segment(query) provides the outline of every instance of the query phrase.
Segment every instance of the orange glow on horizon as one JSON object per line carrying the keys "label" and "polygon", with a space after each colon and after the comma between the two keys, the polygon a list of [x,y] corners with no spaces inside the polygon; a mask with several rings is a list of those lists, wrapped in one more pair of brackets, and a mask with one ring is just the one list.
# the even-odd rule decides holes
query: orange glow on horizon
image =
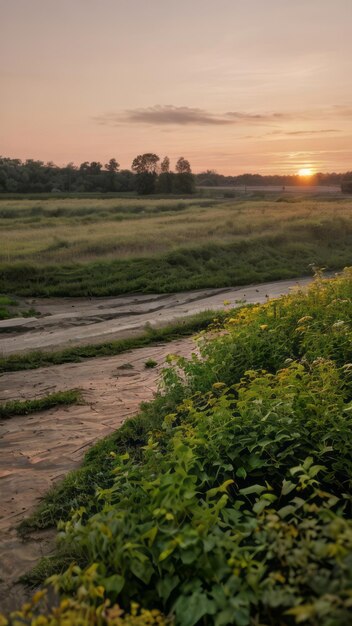
{"label": "orange glow on horizon", "polygon": [[301,177],[310,177],[313,175],[313,171],[312,168],[306,167],[305,167],[298,170],[298,175]]}

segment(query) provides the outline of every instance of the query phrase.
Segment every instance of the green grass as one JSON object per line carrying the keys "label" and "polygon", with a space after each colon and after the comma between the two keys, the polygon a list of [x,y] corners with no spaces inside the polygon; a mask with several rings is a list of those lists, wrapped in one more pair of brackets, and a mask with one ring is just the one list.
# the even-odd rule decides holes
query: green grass
{"label": "green grass", "polygon": [[51,266],[43,268],[19,265],[3,267],[0,278],[0,288],[4,291],[14,291],[20,296],[105,296],[132,293],[167,293],[194,289],[224,287],[291,278],[308,274],[310,265],[324,266],[332,270],[337,270],[346,266],[351,262],[352,236],[352,222],[351,229],[342,227],[337,237],[333,238],[333,225],[326,226],[324,236],[319,233],[311,240],[307,240],[307,233],[301,233],[299,242],[290,236],[247,240],[227,245],[208,245],[201,248],[180,250],[161,257],[114,261],[58,268]]}
{"label": "green grass", "polygon": [[204,311],[160,328],[147,327],[143,333],[134,337],[102,343],[71,347],[63,350],[46,352],[42,351],[35,351],[24,354],[17,354],[0,358],[0,373],[32,369],[68,363],[80,362],[86,359],[118,355],[132,349],[144,347],[158,343],[171,341],[181,337],[188,336],[202,330],[212,323],[215,315],[223,319],[225,314],[222,312]]}
{"label": "green grass", "polygon": [[0,404],[0,419],[7,419],[15,416],[26,415],[50,409],[56,407],[56,406],[76,404],[82,401],[82,397],[80,391],[75,389],[54,393],[43,397],[29,400],[20,400],[10,401]]}
{"label": "green grass", "polygon": [[7,296],[1,295],[0,298],[0,320],[8,319],[14,316],[13,309],[13,307],[17,306],[17,302],[14,299]]}
{"label": "green grass", "polygon": [[[177,626],[248,626],[256,624],[292,626],[298,622],[307,626],[344,626],[350,622],[352,573],[352,513],[350,493],[352,485],[352,378],[351,371],[352,319],[352,269],[332,281],[317,279],[307,292],[298,292],[264,304],[233,311],[223,327],[202,338],[200,355],[189,360],[176,356],[164,376],[164,388],[152,403],[144,405],[139,416],[126,422],[118,431],[89,450],[80,469],[70,475],[47,496],[26,528],[45,526],[62,519],[58,560],[44,563],[44,573],[61,572],[50,580],[62,597],[73,597],[80,607],[102,605],[102,597],[127,609],[135,600],[148,609],[156,608],[173,615]],[[76,563],[62,572],[68,553]],[[36,568],[37,583],[40,579],[40,568]]]}
{"label": "green grass", "polygon": [[347,199],[324,200],[296,198],[284,203],[283,198],[255,200],[234,199],[225,201],[193,199],[100,199],[64,198],[45,200],[0,200],[0,227],[6,236],[0,255],[0,288],[3,292],[27,296],[98,296],[140,292],[163,292],[246,284],[307,274],[309,264],[323,264],[332,269],[338,269],[351,262],[352,223],[351,212],[352,201]]}

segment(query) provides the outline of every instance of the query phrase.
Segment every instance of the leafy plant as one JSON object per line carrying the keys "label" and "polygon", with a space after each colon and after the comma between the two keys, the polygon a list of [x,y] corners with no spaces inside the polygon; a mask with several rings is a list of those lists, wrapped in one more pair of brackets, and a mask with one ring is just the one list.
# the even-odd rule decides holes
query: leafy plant
{"label": "leafy plant", "polygon": [[242,309],[223,324],[214,323],[211,333],[200,335],[200,355],[189,360],[171,356],[164,374],[164,387],[153,404],[146,405],[139,419],[124,426],[125,430],[92,449],[81,472],[101,467],[88,494],[80,490],[80,473],[76,475],[79,506],[69,514],[66,509],[59,526],[61,550],[75,562],[47,580],[60,595],[79,603],[83,593],[88,606],[97,606],[100,595],[127,610],[133,601],[172,615],[179,626],[211,625],[218,626],[292,626],[295,622],[311,626],[345,626],[351,621],[352,557],[352,363],[352,271],[347,269],[342,277],[325,281],[319,274],[312,288],[262,305]]}

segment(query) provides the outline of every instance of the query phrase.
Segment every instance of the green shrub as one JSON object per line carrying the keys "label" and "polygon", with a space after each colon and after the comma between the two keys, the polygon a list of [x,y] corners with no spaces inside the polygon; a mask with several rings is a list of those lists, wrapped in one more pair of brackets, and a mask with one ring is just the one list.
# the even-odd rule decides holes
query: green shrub
{"label": "green shrub", "polygon": [[83,592],[90,607],[96,605],[95,593],[127,609],[134,601],[172,615],[179,626],[211,625],[264,626],[291,626],[296,623],[312,626],[346,626],[351,622],[352,552],[351,486],[352,475],[352,271],[346,271],[342,277],[331,280],[318,279],[309,290],[242,310],[201,339],[201,356],[187,360],[172,356],[164,377],[164,393],[144,409],[143,416],[125,427],[133,437],[128,451],[128,433],[106,440],[90,451],[88,462],[104,467],[102,479],[96,477],[94,493],[61,523],[61,549],[77,563],[49,580],[59,593],[78,601]]}

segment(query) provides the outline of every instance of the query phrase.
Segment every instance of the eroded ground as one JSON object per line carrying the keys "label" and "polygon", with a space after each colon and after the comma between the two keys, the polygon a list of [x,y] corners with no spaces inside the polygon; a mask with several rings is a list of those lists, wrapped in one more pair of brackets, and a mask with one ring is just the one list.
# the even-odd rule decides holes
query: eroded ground
{"label": "eroded ground", "polygon": [[[13,587],[13,583],[23,573],[29,570],[42,555],[48,553],[52,547],[53,533],[36,533],[33,541],[23,542],[17,535],[15,528],[21,520],[33,510],[40,498],[53,485],[78,465],[88,446],[117,429],[127,417],[136,413],[141,402],[152,399],[167,354],[171,352],[189,356],[195,348],[194,340],[188,339],[160,346],[144,348],[117,356],[90,360],[80,364],[67,364],[23,372],[7,374],[1,378],[0,400],[5,401],[20,397],[26,399],[38,397],[61,390],[77,387],[81,388],[85,404],[68,407],[61,407],[31,415],[13,417],[0,423],[0,483],[1,487],[0,510],[0,606],[2,610],[18,605],[18,596],[25,593],[21,587]],[[155,360],[159,365],[154,369],[145,369],[145,362],[149,359]],[[130,369],[123,369],[127,362]]]}
{"label": "eroded ground", "polygon": [[[224,308],[224,299],[234,306],[244,302],[251,303],[261,302],[286,293],[299,282],[294,280],[274,282],[248,287],[200,290],[173,294],[134,295],[103,298],[81,298],[29,299],[23,300],[23,307],[33,308],[42,314],[39,318],[18,318],[0,321],[0,331],[8,331],[0,333],[0,354],[7,355],[19,352],[26,352],[39,349],[55,349],[79,344],[96,343],[129,336],[142,332],[146,325],[158,326],[168,324],[176,320],[199,312]],[[299,281],[302,286],[312,280],[307,278]]]}
{"label": "eroded ground", "polygon": [[[26,590],[14,583],[22,573],[29,570],[42,555],[49,553],[53,546],[54,532],[37,533],[31,541],[22,542],[15,529],[21,520],[31,512],[48,489],[79,464],[88,446],[115,430],[130,416],[136,413],[141,402],[153,399],[167,354],[174,353],[189,357],[196,348],[194,341],[189,338],[162,345],[138,349],[116,356],[86,360],[82,363],[65,364],[21,372],[3,374],[0,378],[0,401],[41,397],[53,392],[76,388],[82,389],[84,404],[58,408],[31,415],[14,417],[0,422],[0,537],[0,609],[5,610],[16,607],[26,595]],[[224,299],[233,306],[246,302],[263,302],[268,298],[276,297],[299,285],[304,286],[309,280],[305,279],[298,282],[293,280],[235,289],[208,290],[161,296],[136,296],[95,299],[79,299],[31,300],[31,305],[41,312],[43,317],[21,320],[16,332],[2,333],[0,339],[0,350],[4,355],[36,349],[59,348],[80,343],[90,343],[129,335],[142,331],[146,323],[160,325],[203,310],[224,308]],[[145,369],[145,363],[149,358],[159,363],[155,369]]]}

